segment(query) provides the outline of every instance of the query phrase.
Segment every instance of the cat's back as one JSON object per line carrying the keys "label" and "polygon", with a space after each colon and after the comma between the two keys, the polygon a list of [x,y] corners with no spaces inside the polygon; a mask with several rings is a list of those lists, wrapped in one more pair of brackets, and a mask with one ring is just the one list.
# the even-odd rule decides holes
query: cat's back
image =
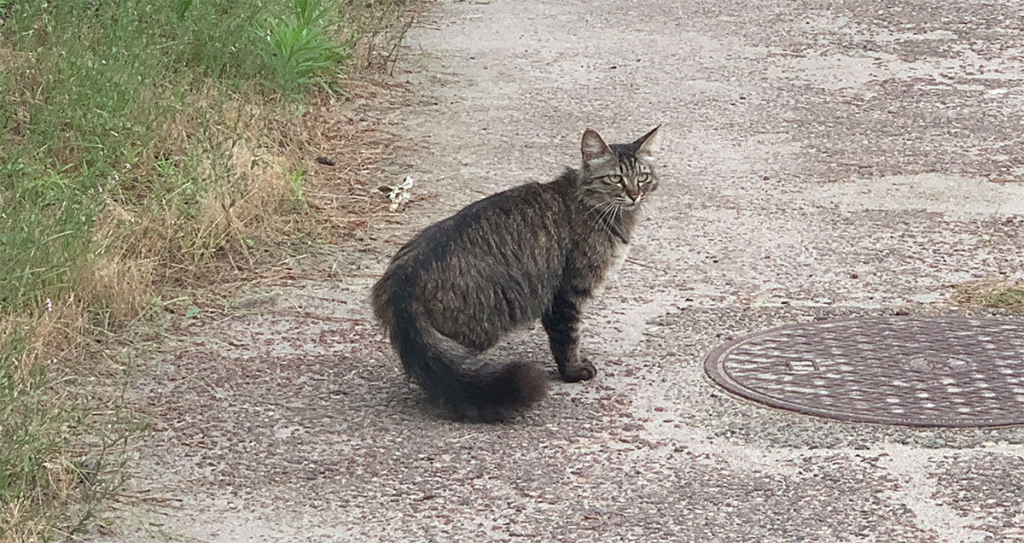
{"label": "cat's back", "polygon": [[456,227],[475,228],[498,227],[515,225],[519,221],[549,219],[553,221],[565,216],[566,212],[562,199],[550,184],[531,182],[491,195],[468,205],[442,223],[450,220]]}
{"label": "cat's back", "polygon": [[568,247],[569,215],[564,199],[552,184],[529,183],[515,187],[474,202],[453,215],[429,226],[415,236],[398,251],[381,280],[374,286],[374,298],[378,316],[387,323],[391,298],[400,292],[414,300],[428,313],[438,330],[449,337],[467,339],[463,344],[484,346],[493,339],[482,328],[495,331],[537,317],[549,301],[560,279]]}
{"label": "cat's back", "polygon": [[544,249],[558,253],[563,245],[567,229],[568,214],[562,198],[549,184],[527,183],[492,195],[470,204],[451,216],[429,226],[415,236],[395,255],[391,267],[413,266],[419,268],[456,260],[464,260],[468,264],[480,258],[489,261],[505,261],[510,264],[525,257],[536,257],[535,252]]}

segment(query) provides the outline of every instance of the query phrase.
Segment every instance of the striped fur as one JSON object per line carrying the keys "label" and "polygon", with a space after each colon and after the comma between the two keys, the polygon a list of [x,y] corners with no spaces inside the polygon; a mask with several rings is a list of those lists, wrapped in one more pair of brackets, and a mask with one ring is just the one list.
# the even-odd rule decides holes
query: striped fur
{"label": "striped fur", "polygon": [[568,170],[552,182],[525,184],[480,200],[417,234],[399,250],[372,290],[374,313],[383,324],[408,376],[421,385],[429,398],[460,418],[485,421],[502,420],[543,397],[547,378],[542,370],[524,361],[498,362],[482,354],[510,331],[540,318],[548,335],[552,353],[563,381],[589,380],[597,373],[592,363],[579,353],[580,323],[583,308],[617,260],[624,258],[643,203],[659,184],[650,158],[656,144],[657,128],[632,143],[608,146],[595,131],[587,130],[582,140],[583,167]]}

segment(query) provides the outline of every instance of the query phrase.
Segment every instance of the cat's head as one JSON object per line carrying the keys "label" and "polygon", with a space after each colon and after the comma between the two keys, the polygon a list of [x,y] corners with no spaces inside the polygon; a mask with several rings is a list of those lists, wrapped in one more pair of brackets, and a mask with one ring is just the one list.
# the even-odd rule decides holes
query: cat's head
{"label": "cat's head", "polygon": [[632,209],[640,206],[651,192],[657,188],[658,184],[652,157],[658,145],[658,126],[646,134],[630,144],[606,144],[597,132],[589,129],[583,134],[582,143],[583,167],[581,172],[579,191],[584,200],[591,205],[596,206],[614,205],[623,209]]}

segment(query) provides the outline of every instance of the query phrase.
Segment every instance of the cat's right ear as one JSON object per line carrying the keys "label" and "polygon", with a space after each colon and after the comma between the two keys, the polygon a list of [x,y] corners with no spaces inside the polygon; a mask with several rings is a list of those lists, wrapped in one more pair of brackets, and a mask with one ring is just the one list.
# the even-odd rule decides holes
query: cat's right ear
{"label": "cat's right ear", "polygon": [[583,135],[581,147],[583,159],[584,163],[588,164],[601,162],[614,158],[614,154],[607,144],[603,140],[598,133],[588,128]]}

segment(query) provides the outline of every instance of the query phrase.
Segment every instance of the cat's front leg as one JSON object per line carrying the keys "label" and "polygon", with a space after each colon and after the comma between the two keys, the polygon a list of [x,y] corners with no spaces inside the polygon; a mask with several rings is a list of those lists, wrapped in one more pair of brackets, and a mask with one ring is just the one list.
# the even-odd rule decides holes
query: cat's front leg
{"label": "cat's front leg", "polygon": [[579,293],[559,292],[554,298],[551,306],[542,317],[542,323],[548,335],[551,349],[561,377],[565,382],[576,382],[592,379],[596,374],[596,368],[588,359],[579,354],[582,307],[589,293]]}

